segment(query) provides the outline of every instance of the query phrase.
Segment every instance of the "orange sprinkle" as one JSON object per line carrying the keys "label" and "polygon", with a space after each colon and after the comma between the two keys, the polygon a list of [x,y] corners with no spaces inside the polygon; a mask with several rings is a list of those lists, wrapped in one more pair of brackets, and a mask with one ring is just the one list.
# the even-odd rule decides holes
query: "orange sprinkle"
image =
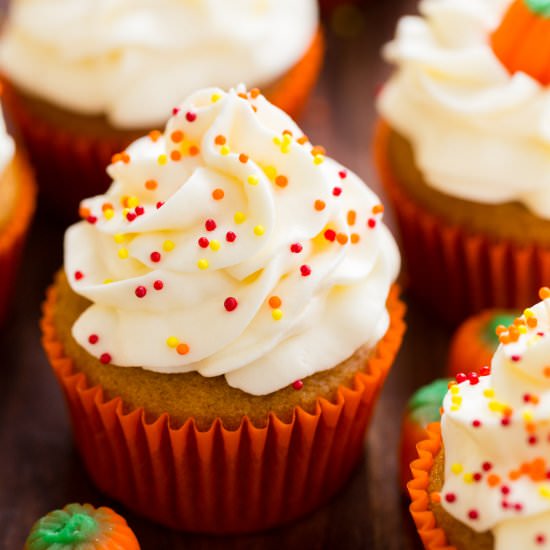
{"label": "orange sprinkle", "polygon": [[342,245],[345,245],[348,241],[348,236],[344,233],[338,233],[336,239],[337,237],[337,241]]}
{"label": "orange sprinkle", "polygon": [[127,152],[123,152],[121,153],[120,154],[120,160],[122,160],[122,162],[126,164],[130,163],[130,157]]}
{"label": "orange sprinkle", "polygon": [[538,324],[538,320],[534,317],[531,317],[527,319],[527,324],[529,328],[536,328]]}
{"label": "orange sprinkle", "polygon": [[112,204],[110,203],[104,203],[102,206],[102,212],[105,212],[107,210],[114,210],[114,208]]}
{"label": "orange sprinkle", "polygon": [[288,135],[292,137],[293,135],[292,131],[291,131],[287,129],[283,130],[282,134],[284,135]]}
{"label": "orange sprinkle", "polygon": [[528,433],[532,434],[536,432],[536,425],[533,423],[528,423],[525,425],[525,429]]}
{"label": "orange sprinkle", "polygon": [[244,164],[246,164],[248,162],[249,158],[246,154],[241,153],[239,156],[239,161]]}
{"label": "orange sprinkle", "polygon": [[314,204],[314,206],[315,210],[320,211],[324,210],[326,206],[325,202],[321,200],[316,200]]}
{"label": "orange sprinkle", "polygon": [[159,139],[162,134],[161,132],[157,130],[152,130],[154,131],[149,132],[149,138],[154,142],[155,142]]}
{"label": "orange sprinkle", "polygon": [[189,154],[190,156],[194,156],[198,155],[199,151],[199,149],[197,146],[193,145],[189,147]]}
{"label": "orange sprinkle", "polygon": [[302,136],[295,141],[301,145],[303,145],[309,141],[308,137],[305,135]]}
{"label": "orange sprinkle", "polygon": [[253,105],[252,104],[252,108],[254,112],[257,112],[257,107]]}
{"label": "orange sprinkle", "polygon": [[312,156],[321,155],[325,156],[326,154],[326,150],[324,147],[320,146],[314,146],[311,150],[311,154]]}
{"label": "orange sprinkle", "polygon": [[259,88],[252,88],[254,89],[250,90],[250,96],[254,99],[260,95],[260,93],[261,93]]}
{"label": "orange sprinkle", "polygon": [[384,211],[384,205],[382,204],[377,204],[379,205],[375,205],[372,209],[372,212],[374,215],[385,212]]}
{"label": "orange sprinkle", "polygon": [[356,244],[360,241],[360,237],[359,234],[355,233],[352,233],[350,238],[352,243],[355,244]]}
{"label": "orange sprinkle", "polygon": [[121,155],[121,153],[115,153],[111,158],[111,163],[115,163],[122,160]]}
{"label": "orange sprinkle", "polygon": [[226,143],[226,138],[222,135],[217,135],[215,138],[215,144],[218,145],[225,145]]}
{"label": "orange sprinkle", "polygon": [[495,331],[497,335],[503,334],[502,333],[507,331],[507,330],[506,326],[502,325],[498,325]]}
{"label": "orange sprinkle", "polygon": [[520,317],[518,317],[514,319],[514,325],[519,326],[525,325],[525,320]]}
{"label": "orange sprinkle", "polygon": [[247,100],[248,98],[246,94],[241,92],[242,93],[238,93],[238,97],[243,98],[241,99],[245,99]]}
{"label": "orange sprinkle", "polygon": [[184,343],[182,343],[178,345],[176,349],[177,353],[181,355],[185,355],[189,353],[190,349],[188,345]]}
{"label": "orange sprinkle", "polygon": [[348,225],[353,226],[356,222],[356,213],[354,210],[350,210],[347,214],[347,221]]}
{"label": "orange sprinkle", "polygon": [[156,180],[150,179],[152,180],[147,180],[145,183],[145,188],[149,190],[154,190],[158,187],[158,183]]}
{"label": "orange sprinkle", "polygon": [[520,478],[521,476],[521,472],[516,470],[514,470],[509,472],[509,478],[514,481]]}
{"label": "orange sprinkle", "polygon": [[280,187],[286,187],[288,183],[288,179],[286,176],[282,175],[278,175],[275,179],[275,184]]}
{"label": "orange sprinkle", "polygon": [[502,412],[505,417],[509,417],[512,416],[513,412],[513,410],[511,407],[507,406],[505,406]]}
{"label": "orange sprinkle", "polygon": [[181,142],[184,136],[182,132],[179,130],[175,130],[171,135],[171,139],[174,143],[178,143]]}
{"label": "orange sprinkle", "polygon": [[545,366],[547,367],[544,367],[543,373],[545,377],[550,377],[550,366]]}
{"label": "orange sprinkle", "polygon": [[539,296],[541,300],[546,300],[544,299],[550,298],[550,288],[548,287],[542,287],[539,291]]}
{"label": "orange sprinkle", "polygon": [[282,304],[282,300],[277,296],[274,296],[270,297],[268,302],[270,307],[274,309],[275,309],[279,308]]}
{"label": "orange sprinkle", "polygon": [[182,157],[181,151],[173,150],[170,154],[172,161],[180,161]]}
{"label": "orange sprinkle", "polygon": [[529,463],[525,462],[526,463],[522,463],[520,467],[520,472],[523,474],[529,474],[531,470],[531,466]]}
{"label": "orange sprinkle", "polygon": [[499,341],[503,344],[505,345],[510,343],[511,342],[511,338],[510,337],[507,333],[504,333],[499,336]]}
{"label": "orange sprinkle", "polygon": [[122,206],[126,208],[128,207],[128,203],[129,197],[126,195],[125,195],[121,197],[120,202]]}
{"label": "orange sprinkle", "polygon": [[87,218],[90,216],[91,212],[89,208],[84,207],[80,207],[79,212],[80,217],[83,218]]}
{"label": "orange sprinkle", "polygon": [[441,497],[439,492],[432,492],[430,495],[431,502],[434,503],[440,503],[441,501]]}
{"label": "orange sprinkle", "polygon": [[487,479],[487,482],[490,487],[494,487],[498,485],[499,485],[501,480],[499,476],[495,474],[490,474]]}
{"label": "orange sprinkle", "polygon": [[215,200],[219,200],[223,199],[225,194],[223,190],[224,189],[217,188],[213,190],[212,195],[213,199]]}

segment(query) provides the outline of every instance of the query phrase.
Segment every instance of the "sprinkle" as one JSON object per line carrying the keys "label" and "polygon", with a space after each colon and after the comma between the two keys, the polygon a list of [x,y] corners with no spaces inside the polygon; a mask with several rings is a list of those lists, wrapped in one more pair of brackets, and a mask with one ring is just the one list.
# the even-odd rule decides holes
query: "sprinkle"
{"label": "sprinkle", "polygon": [[162,246],[162,247],[164,251],[168,252],[172,251],[175,247],[175,243],[171,240],[165,240]]}
{"label": "sprinkle", "polygon": [[540,533],[535,536],[535,543],[539,545],[545,544],[546,542],[546,537],[544,534]]}
{"label": "sprinkle", "polygon": [[226,140],[225,136],[221,135],[217,135],[214,140],[215,144],[221,146],[226,144]]}
{"label": "sprinkle", "polygon": [[96,334],[90,334],[88,338],[88,342],[93,345],[95,345],[99,340],[99,336]]}
{"label": "sprinkle", "polygon": [[80,271],[75,271],[74,276],[75,280],[79,281],[80,280],[84,277],[84,274]]}
{"label": "sprinkle", "polygon": [[305,135],[302,136],[296,140],[300,145],[304,145],[305,144],[309,141],[307,136]]}
{"label": "sprinkle", "polygon": [[294,389],[297,391],[301,390],[303,388],[304,384],[302,380],[296,380],[292,385],[293,389]]}
{"label": "sprinkle", "polygon": [[143,206],[138,206],[135,208],[135,212],[137,216],[140,216],[144,214],[145,212],[145,210]]}
{"label": "sprinkle", "polygon": [[265,229],[262,225],[258,225],[254,227],[254,234],[257,236],[261,236],[265,233]]}
{"label": "sprinkle", "polygon": [[231,150],[230,149],[227,145],[223,145],[220,149],[220,153],[222,156],[226,156],[230,154]]}
{"label": "sprinkle", "polygon": [[336,238],[339,244],[343,245],[347,244],[348,240],[348,238],[347,234],[343,233],[338,233]]}
{"label": "sprinkle", "polygon": [[160,262],[161,258],[161,254],[159,252],[155,251],[150,254],[150,260],[155,263],[156,263]]}
{"label": "sprinkle", "polygon": [[313,159],[313,163],[316,165],[320,165],[324,162],[325,158],[324,156],[320,154],[316,154]]}
{"label": "sprinkle", "polygon": [[451,465],[451,472],[456,475],[458,475],[463,472],[463,467],[462,465],[458,463],[455,463]]}
{"label": "sprinkle", "polygon": [[176,350],[179,355],[184,355],[188,354],[190,350],[189,345],[185,343],[182,343],[177,345]]}
{"label": "sprinkle", "polygon": [[153,286],[155,290],[159,291],[163,289],[164,287],[164,282],[161,280],[155,280]]}
{"label": "sprinkle", "polygon": [[243,223],[246,219],[246,217],[244,213],[239,211],[235,213],[234,218],[235,223],[239,224]]}
{"label": "sprinkle", "polygon": [[290,246],[290,251],[293,253],[300,253],[303,249],[302,245],[299,243],[295,243]]}
{"label": "sprinkle", "polygon": [[209,245],[209,240],[205,237],[200,237],[198,240],[198,245],[202,248],[207,248]]}
{"label": "sprinkle", "polygon": [[215,230],[217,226],[215,220],[211,219],[207,219],[205,222],[205,229],[210,232]]}
{"label": "sprinkle", "polygon": [[263,169],[265,171],[264,172],[269,179],[273,180],[276,178],[277,172],[276,168],[272,166],[268,166]]}
{"label": "sprinkle", "polygon": [[179,342],[179,341],[176,337],[172,336],[170,336],[166,341],[167,346],[171,348],[175,348],[178,346]]}
{"label": "sprinkle", "polygon": [[102,353],[99,359],[102,364],[108,364],[111,362],[112,358],[110,354],[108,353]]}
{"label": "sprinkle", "polygon": [[461,372],[456,374],[455,378],[458,384],[459,384],[467,380],[468,378],[466,374]]}
{"label": "sprinkle", "polygon": [[127,259],[129,255],[129,253],[127,249],[123,247],[118,250],[118,257],[121,259]]}
{"label": "sprinkle", "polygon": [[235,233],[231,231],[228,231],[226,234],[226,241],[229,242],[233,242],[235,241],[237,237]]}
{"label": "sprinkle", "polygon": [[180,109],[178,107],[174,107],[172,110],[172,113],[175,117],[180,111]]}
{"label": "sprinkle", "polygon": [[349,226],[353,226],[356,222],[356,212],[353,210],[349,210],[347,214],[347,222]]}
{"label": "sprinkle", "polygon": [[248,156],[242,153],[239,156],[239,161],[244,164],[246,164],[248,162],[249,158]]}
{"label": "sprinkle", "polygon": [[473,509],[472,509],[468,511],[468,518],[472,520],[477,520],[479,517],[479,513],[477,510]]}
{"label": "sprinkle", "polygon": [[489,366],[482,366],[479,371],[479,375],[482,376],[487,376],[491,374],[491,367]]}
{"label": "sprinkle", "polygon": [[146,296],[147,292],[147,291],[146,287],[142,286],[138,286],[135,290],[135,295],[139,298],[143,298]]}
{"label": "sprinkle", "polygon": [[487,482],[490,487],[495,487],[499,484],[501,480],[499,476],[495,474],[490,474],[487,478]]}
{"label": "sprinkle", "polygon": [[135,212],[127,212],[126,215],[126,219],[130,222],[134,221],[136,219],[137,215]]}
{"label": "sprinkle", "polygon": [[539,291],[539,296],[541,300],[545,300],[549,298],[550,298],[550,288],[548,287],[542,287]]}
{"label": "sprinkle", "polygon": [[495,394],[494,389],[490,388],[488,388],[483,391],[483,395],[487,398],[493,398]]}
{"label": "sprinkle", "polygon": [[230,312],[234,311],[237,307],[238,306],[238,302],[236,298],[232,297],[229,297],[225,299],[224,303],[224,307],[226,311]]}
{"label": "sprinkle", "polygon": [[546,485],[543,485],[539,487],[539,493],[543,498],[550,499],[550,486]]}
{"label": "sprinkle", "polygon": [[367,226],[372,229],[375,228],[376,224],[376,220],[372,218],[369,218],[367,222]]}
{"label": "sprinkle", "polygon": [[300,268],[301,275],[304,277],[309,276],[311,273],[311,268],[307,265],[301,265]]}
{"label": "sprinkle", "polygon": [[109,220],[113,218],[114,214],[115,213],[113,209],[107,209],[105,210],[104,211],[104,215],[107,220]]}
{"label": "sprinkle", "polygon": [[334,242],[336,238],[336,233],[335,231],[331,229],[327,229],[324,233],[324,235],[325,239],[331,242]]}
{"label": "sprinkle", "polygon": [[281,309],[280,309],[277,308],[272,310],[272,318],[276,321],[278,321],[282,319],[283,315],[283,313]]}
{"label": "sprinkle", "polygon": [[164,204],[164,202],[162,201],[158,201],[156,204],[156,209],[160,209]]}
{"label": "sprinkle", "polygon": [[209,266],[209,262],[205,259],[200,259],[197,263],[198,268],[202,270],[206,270]]}
{"label": "sprinkle", "polygon": [[189,111],[188,111],[185,116],[187,121],[189,122],[193,122],[195,121],[197,117],[196,113]]}
{"label": "sprinkle", "polygon": [[189,147],[189,151],[188,151],[190,156],[194,156],[198,155],[199,151],[200,151],[198,147],[196,145],[192,145]]}
{"label": "sprinkle", "polygon": [[326,205],[324,201],[318,199],[318,200],[315,201],[314,206],[314,207],[316,211],[321,211],[325,209]]}
{"label": "sprinkle", "polygon": [[332,191],[333,196],[340,196],[342,192],[342,188],[338,187],[334,187]]}
{"label": "sprinkle", "polygon": [[158,156],[157,161],[159,165],[166,165],[167,161],[167,156],[164,154],[162,154]]}
{"label": "sprinkle", "polygon": [[382,204],[378,204],[374,206],[373,205],[372,212],[375,215],[380,214],[384,212],[384,207]]}
{"label": "sprinkle", "polygon": [[217,240],[213,240],[211,241],[210,242],[210,246],[211,250],[216,251],[220,250],[221,246],[221,243]]}
{"label": "sprinkle", "polygon": [[97,222],[97,217],[92,215],[89,215],[86,219],[87,222],[93,225],[94,224]]}
{"label": "sprinkle", "polygon": [[184,136],[183,132],[179,131],[181,130],[177,130],[173,132],[172,133],[170,137],[171,139],[174,143],[180,143],[182,140]]}
{"label": "sprinkle", "polygon": [[477,385],[479,382],[479,378],[477,373],[473,372],[472,372],[468,374],[468,379],[470,383],[470,385]]}
{"label": "sprinkle", "polygon": [[465,473],[463,476],[463,481],[468,484],[469,484],[473,483],[474,479],[474,478],[472,473]]}
{"label": "sprinkle", "polygon": [[222,96],[220,94],[216,93],[213,93],[211,97],[211,102],[214,103],[215,103],[220,100]]}
{"label": "sprinkle", "polygon": [[279,296],[273,296],[269,298],[268,302],[270,307],[274,309],[278,308],[282,305],[282,301]]}
{"label": "sprinkle", "polygon": [[258,185],[259,181],[259,179],[257,176],[253,175],[249,175],[247,179],[248,183],[253,186],[254,186]]}
{"label": "sprinkle", "polygon": [[456,500],[456,495],[453,493],[447,493],[444,498],[445,498],[445,501],[449,503],[454,503]]}
{"label": "sprinkle", "polygon": [[278,175],[275,179],[275,184],[280,187],[283,188],[287,186],[288,184],[288,179],[286,176],[282,175]]}
{"label": "sprinkle", "polygon": [[182,156],[181,152],[177,150],[173,150],[170,154],[170,157],[172,161],[176,162],[181,160]]}
{"label": "sprinkle", "polygon": [[148,135],[151,140],[151,141],[155,142],[160,138],[162,134],[161,132],[157,130],[150,131]]}
{"label": "sprinkle", "polygon": [[472,426],[475,428],[477,428],[481,427],[482,424],[480,420],[476,419],[475,418],[472,422]]}

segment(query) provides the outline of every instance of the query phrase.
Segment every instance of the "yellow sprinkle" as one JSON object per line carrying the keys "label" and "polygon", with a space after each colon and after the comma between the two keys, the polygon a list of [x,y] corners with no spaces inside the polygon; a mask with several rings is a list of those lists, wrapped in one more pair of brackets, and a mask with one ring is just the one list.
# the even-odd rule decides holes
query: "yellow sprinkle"
{"label": "yellow sprinkle", "polygon": [[118,251],[118,257],[121,259],[127,259],[129,255],[128,250],[125,248],[120,248]]}
{"label": "yellow sprinkle", "polygon": [[494,390],[492,388],[488,388],[483,391],[483,395],[487,398],[493,398],[495,394]]}
{"label": "yellow sprinkle", "polygon": [[532,309],[528,308],[526,308],[523,313],[526,318],[531,318],[535,316],[535,315]]}
{"label": "yellow sprinkle", "polygon": [[130,196],[128,199],[127,204],[129,208],[134,208],[138,206],[139,204],[139,199],[135,196]]}
{"label": "yellow sprinkle", "polygon": [[124,235],[122,234],[115,234],[114,237],[114,239],[117,244],[121,244],[124,240]]}
{"label": "yellow sprinkle", "polygon": [[113,218],[114,214],[115,213],[113,209],[107,209],[104,211],[104,215],[107,220],[109,220]]}
{"label": "yellow sprinkle", "polygon": [[113,282],[113,280],[108,278],[104,280],[103,283],[104,284],[109,284]]}
{"label": "yellow sprinkle", "polygon": [[532,422],[534,418],[533,412],[529,410],[525,410],[522,414],[522,417],[525,422]]}
{"label": "yellow sprinkle", "polygon": [[292,136],[289,134],[284,134],[283,137],[283,143],[287,145],[291,144],[292,142]]}
{"label": "yellow sprinkle", "polygon": [[269,179],[274,180],[277,174],[277,171],[275,167],[271,166],[268,166],[264,168],[264,172]]}
{"label": "yellow sprinkle", "polygon": [[315,165],[319,165],[323,163],[324,161],[324,156],[322,155],[318,154],[314,156],[313,161]]}
{"label": "yellow sprinkle", "polygon": [[244,213],[239,211],[235,213],[234,218],[235,223],[239,224],[243,223],[246,219],[246,217]]}
{"label": "yellow sprinkle", "polygon": [[122,213],[122,217],[125,218],[126,218],[127,214],[131,211],[130,210],[129,208],[123,208]]}
{"label": "yellow sprinkle", "polygon": [[160,154],[157,160],[157,161],[159,165],[165,165],[167,162],[167,156],[164,154]]}
{"label": "yellow sprinkle", "polygon": [[208,268],[209,266],[209,262],[205,259],[200,259],[197,263],[198,268],[202,270],[204,270]]}
{"label": "yellow sprinkle", "polygon": [[171,251],[175,248],[175,244],[173,241],[169,240],[165,240],[162,246],[164,251],[168,251],[167,252]]}
{"label": "yellow sprinkle", "polygon": [[465,473],[463,477],[464,482],[470,484],[471,482],[472,484],[474,480],[473,478],[473,474],[471,473]]}
{"label": "yellow sprinkle", "polygon": [[275,136],[273,139],[273,143],[278,146],[282,143],[279,137]]}
{"label": "yellow sprinkle", "polygon": [[265,229],[262,225],[258,225],[254,227],[254,232],[256,236],[261,236],[265,233]]}
{"label": "yellow sprinkle", "polygon": [[452,405],[451,407],[451,411],[455,412],[459,410],[460,410],[460,406],[456,405]]}
{"label": "yellow sprinkle", "polygon": [[454,463],[451,467],[451,472],[455,474],[455,475],[459,475],[463,470],[463,466],[462,465],[458,463]]}
{"label": "yellow sprinkle", "polygon": [[451,394],[455,395],[459,393],[460,391],[460,389],[458,385],[452,385],[450,389]]}
{"label": "yellow sprinkle", "polygon": [[282,319],[283,315],[283,313],[281,309],[273,309],[272,312],[272,318],[276,321],[278,321]]}
{"label": "yellow sprinkle", "polygon": [[493,400],[488,403],[488,406],[491,411],[496,412],[501,412],[505,409],[505,405],[497,400]]}
{"label": "yellow sprinkle", "polygon": [[520,325],[518,328],[518,332],[521,334],[526,334],[527,332],[527,327],[524,325]]}
{"label": "yellow sprinkle", "polygon": [[250,185],[254,186],[258,185],[259,181],[258,177],[254,176],[255,175],[252,175],[248,176],[247,180]]}
{"label": "yellow sprinkle", "polygon": [[220,151],[221,155],[226,156],[231,152],[230,148],[226,145],[222,145],[224,146],[221,146]]}
{"label": "yellow sprinkle", "polygon": [[539,493],[543,498],[550,499],[550,486],[547,485],[543,485],[538,488]]}
{"label": "yellow sprinkle", "polygon": [[213,93],[211,97],[211,102],[214,103],[215,103],[221,99],[221,95],[217,93]]}
{"label": "yellow sprinkle", "polygon": [[179,342],[178,338],[174,337],[175,336],[171,336],[167,338],[166,342],[167,346],[171,348],[175,348],[178,346]]}
{"label": "yellow sprinkle", "polygon": [[284,154],[288,154],[290,151],[290,145],[283,144],[281,147],[281,152]]}
{"label": "yellow sprinkle", "polygon": [[457,395],[453,395],[451,399],[452,403],[457,404],[455,405],[460,405],[462,402],[462,397]]}
{"label": "yellow sprinkle", "polygon": [[221,245],[219,241],[217,240],[213,240],[211,241],[210,242],[210,248],[214,251],[218,251],[221,247]]}

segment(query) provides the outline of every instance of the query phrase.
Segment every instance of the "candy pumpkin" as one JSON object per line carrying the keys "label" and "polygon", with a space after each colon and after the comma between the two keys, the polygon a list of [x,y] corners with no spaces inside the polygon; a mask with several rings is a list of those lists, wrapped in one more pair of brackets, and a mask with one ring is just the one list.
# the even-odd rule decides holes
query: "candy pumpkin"
{"label": "candy pumpkin", "polygon": [[508,9],[500,25],[491,36],[491,47],[498,58],[511,74],[521,71],[529,75],[544,85],[550,84],[550,0],[515,0]]}
{"label": "candy pumpkin", "polygon": [[40,518],[33,526],[25,544],[24,550],[139,550],[140,546],[134,534],[122,517],[109,508],[105,507],[95,508],[89,504],[73,504],[67,505],[62,509],[55,510]]}
{"label": "candy pumpkin", "polygon": [[515,316],[512,312],[505,310],[487,310],[466,320],[457,330],[452,338],[449,350],[447,373],[452,377],[461,372],[479,371],[481,367],[490,365],[492,357],[498,346],[499,341],[496,330],[499,325],[507,326],[513,323]]}
{"label": "candy pumpkin", "polygon": [[426,429],[429,424],[440,420],[440,410],[444,396],[447,394],[449,379],[439,379],[417,390],[409,400],[402,423],[400,450],[400,481],[402,490],[406,492],[406,485],[411,478],[410,463],[418,457],[416,445],[428,437]]}

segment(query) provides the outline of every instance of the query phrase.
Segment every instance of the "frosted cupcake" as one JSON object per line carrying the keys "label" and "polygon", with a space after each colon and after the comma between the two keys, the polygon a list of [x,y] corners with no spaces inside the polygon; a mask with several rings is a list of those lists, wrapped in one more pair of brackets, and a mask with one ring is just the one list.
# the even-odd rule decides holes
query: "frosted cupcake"
{"label": "frosted cupcake", "polygon": [[300,111],[316,80],[323,59],[316,0],[242,0],[229,4],[223,0],[149,2],[136,7],[134,2],[109,2],[98,5],[85,1],[71,2],[61,0],[45,3],[40,0],[15,0],[12,5],[0,44],[0,65],[6,81],[6,105],[10,115],[19,126],[39,175],[43,191],[54,205],[74,215],[80,199],[106,190],[109,182],[104,170],[113,154],[120,152],[134,139],[162,126],[175,105],[197,88],[214,85],[227,87],[242,81],[250,87],[261,86],[272,101],[295,116]]}
{"label": "frosted cupcake", "polygon": [[546,283],[550,266],[550,135],[548,121],[550,94],[547,64],[549,48],[547,38],[550,34],[550,2],[529,0],[488,0],[457,2],[450,0],[427,0],[420,3],[421,17],[405,17],[400,21],[395,40],[385,48],[385,58],[397,67],[379,98],[378,106],[382,119],[375,142],[378,167],[395,207],[403,239],[403,246],[412,288],[426,302],[453,323],[488,307],[514,308],[534,301],[539,287]]}
{"label": "frosted cupcake", "polygon": [[411,467],[415,478],[408,486],[413,500],[411,510],[426,548],[469,549],[538,549],[550,543],[550,470],[548,462],[550,443],[548,430],[550,423],[550,391],[548,359],[550,352],[550,290],[546,288],[541,291],[542,302],[524,312],[511,326],[499,328],[500,345],[493,358],[491,366],[475,373],[457,375],[457,383],[451,387],[444,400],[440,434],[438,425],[432,426],[430,439],[419,446],[420,458]]}
{"label": "frosted cupcake", "polygon": [[25,156],[7,132],[1,108],[0,109],[0,325],[5,321],[13,291],[24,241],[35,207],[35,187],[34,178]]}
{"label": "frosted cupcake", "polygon": [[401,340],[403,310],[392,287],[399,268],[398,248],[382,221],[383,208],[375,195],[353,174],[312,146],[292,120],[262,96],[245,90],[206,89],[193,94],[179,107],[161,135],[138,139],[108,170],[114,182],[106,194],[82,202],[83,221],[66,231],[65,268],[48,296],[43,323],[45,348],[69,402],[78,445],[92,478],[102,490],[143,515],[176,528],[212,532],[233,532],[267,528],[304,514],[329,498],[349,475],[362,450],[366,422]]}

